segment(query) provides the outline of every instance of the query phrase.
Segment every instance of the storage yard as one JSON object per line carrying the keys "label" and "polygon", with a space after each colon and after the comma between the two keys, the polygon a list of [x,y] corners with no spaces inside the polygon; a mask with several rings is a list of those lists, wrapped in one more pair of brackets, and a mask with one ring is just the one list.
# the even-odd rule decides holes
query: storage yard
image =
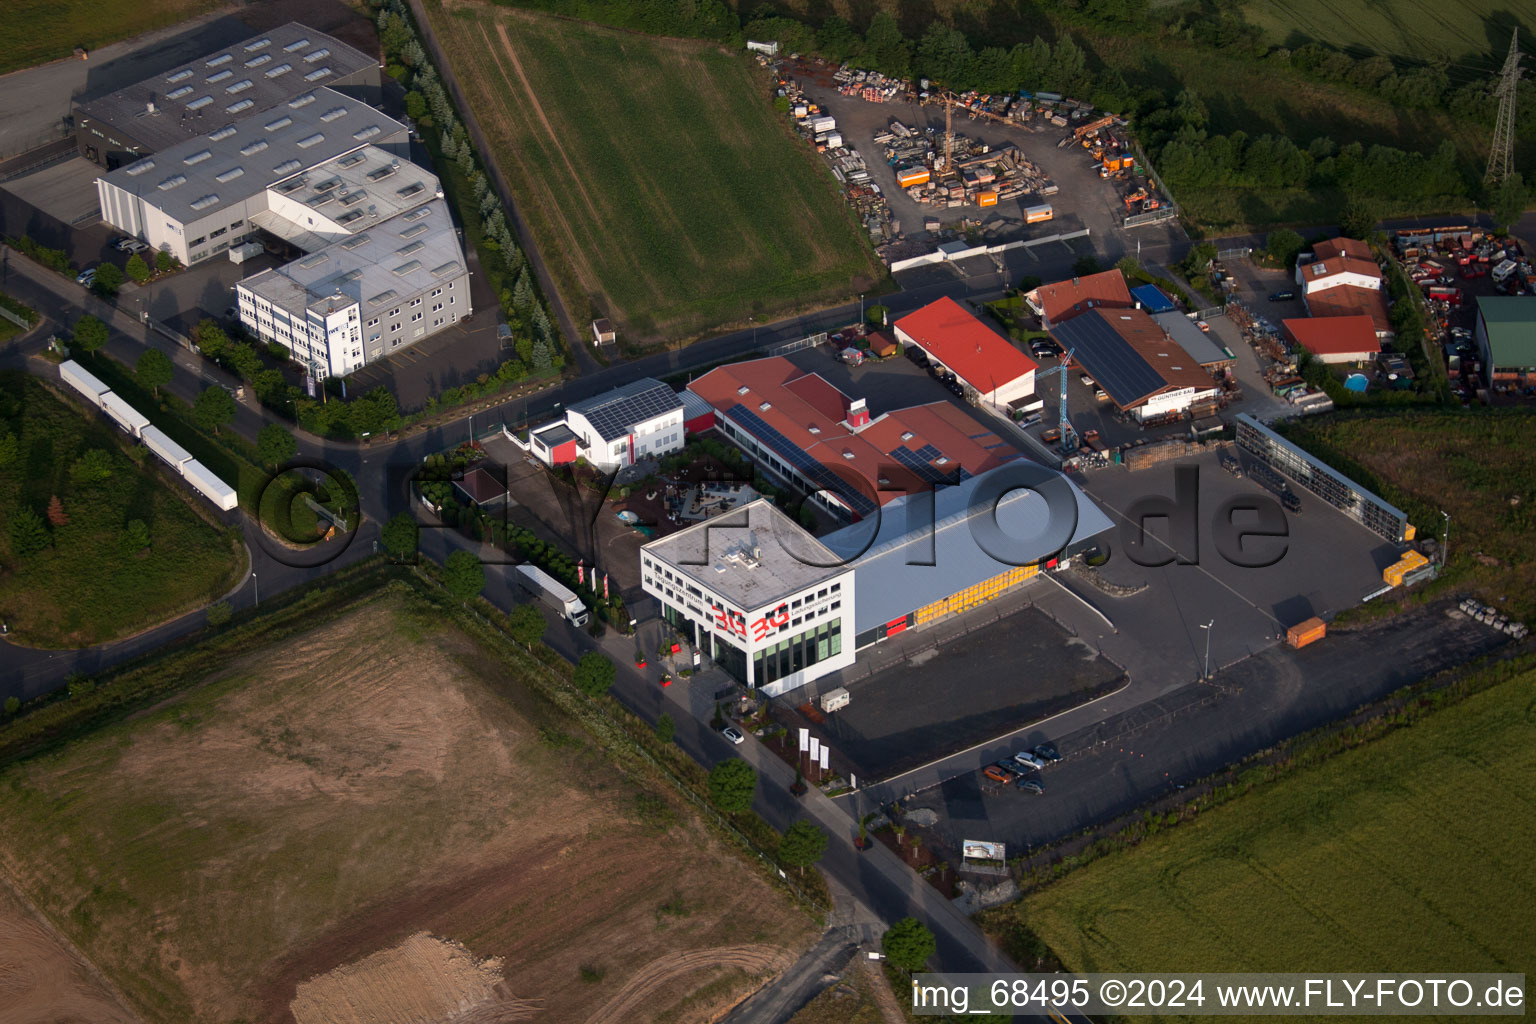
{"label": "storage yard", "polygon": [[767,84],[754,64],[709,44],[637,35],[488,4],[429,1],[425,6],[499,165],[574,318],[604,316],[615,322],[621,345],[687,340],[722,324],[772,320],[790,311],[846,297],[872,286],[882,273],[868,246],[841,207],[834,183],[814,155],[804,151],[765,97]]}
{"label": "storage yard", "polygon": [[1091,106],[1050,93],[1000,96],[921,91],[912,84],[811,59],[773,60],[759,56],[759,62],[774,69],[798,129],[820,150],[882,255],[890,262],[932,250],[934,242],[958,234],[994,243],[1088,228],[1092,234],[1124,230],[1126,217],[1167,210],[1169,205],[1130,153],[1120,120],[1095,114]]}

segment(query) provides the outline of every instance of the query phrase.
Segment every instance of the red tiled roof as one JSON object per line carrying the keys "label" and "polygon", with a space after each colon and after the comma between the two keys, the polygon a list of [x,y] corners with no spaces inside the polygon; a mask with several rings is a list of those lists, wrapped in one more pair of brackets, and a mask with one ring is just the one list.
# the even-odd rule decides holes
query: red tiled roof
{"label": "red tiled roof", "polygon": [[1318,243],[1313,250],[1317,259],[1324,260],[1339,256],[1348,256],[1368,262],[1374,262],[1374,257],[1368,244],[1362,241],[1341,236]]}
{"label": "red tiled roof", "polygon": [[1300,318],[1283,320],[1281,325],[1287,337],[1315,355],[1350,355],[1360,353],[1378,353],[1380,347],[1371,318],[1367,316],[1337,316]]}
{"label": "red tiled roof", "polygon": [[1337,285],[1306,295],[1305,300],[1309,315],[1315,318],[1330,318],[1360,316],[1369,316],[1377,333],[1393,333],[1385,295],[1381,290],[1352,285]]}
{"label": "red tiled roof", "polygon": [[898,320],[895,326],[911,338],[933,358],[941,363],[980,392],[987,394],[1037,369],[1039,365],[951,299],[944,297]]}
{"label": "red tiled roof", "polygon": [[[944,474],[962,467],[975,476],[1018,455],[1014,447],[946,401],[886,412],[856,434],[841,423],[851,400],[819,375],[803,371],[781,356],[720,366],[690,383],[688,389],[722,413],[739,404],[842,478],[864,481],[857,487],[867,495],[877,494],[881,505],[909,491],[927,488],[911,468],[901,466],[890,453],[903,446],[914,452],[930,444],[948,461],[930,460],[929,464]],[[834,420],[830,414],[834,408],[840,410]]]}
{"label": "red tiled roof", "polygon": [[1039,286],[1032,295],[1044,318],[1053,323],[1059,323],[1097,306],[1116,308],[1131,308],[1134,304],[1123,274],[1117,268],[1099,273]]}

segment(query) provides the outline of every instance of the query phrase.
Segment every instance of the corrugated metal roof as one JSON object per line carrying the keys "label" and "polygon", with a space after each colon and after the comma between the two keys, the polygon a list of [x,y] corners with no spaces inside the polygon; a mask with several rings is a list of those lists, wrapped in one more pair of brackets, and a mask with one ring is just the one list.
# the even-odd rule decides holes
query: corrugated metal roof
{"label": "corrugated metal roof", "polygon": [[[823,537],[822,542],[838,556],[851,559],[855,570],[855,631],[863,632],[1008,571],[1016,565],[1031,564],[1112,529],[1114,524],[1068,477],[1036,464],[1019,461],[931,493],[905,496],[883,507],[878,519],[855,524]],[[1026,481],[1039,490],[1017,489],[1014,481]],[[1000,562],[998,553],[1010,558]]]}

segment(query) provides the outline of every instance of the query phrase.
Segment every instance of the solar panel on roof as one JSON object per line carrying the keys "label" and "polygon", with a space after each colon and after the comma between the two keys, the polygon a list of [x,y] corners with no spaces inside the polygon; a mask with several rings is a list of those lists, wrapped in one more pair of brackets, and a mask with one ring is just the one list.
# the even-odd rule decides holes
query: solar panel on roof
{"label": "solar panel on roof", "polygon": [[916,453],[921,459],[930,460],[937,458],[943,453],[931,444],[925,444],[922,448],[918,449]]}
{"label": "solar panel on roof", "polygon": [[1060,344],[1072,351],[1073,357],[1118,404],[1130,404],[1165,387],[1165,379],[1106,321],[1104,312],[1096,310],[1055,326],[1053,330]]}
{"label": "solar panel on roof", "polygon": [[726,414],[746,427],[750,433],[814,483],[838,496],[858,515],[863,516],[875,511],[875,503],[849,482],[832,471],[744,406],[736,403]]}

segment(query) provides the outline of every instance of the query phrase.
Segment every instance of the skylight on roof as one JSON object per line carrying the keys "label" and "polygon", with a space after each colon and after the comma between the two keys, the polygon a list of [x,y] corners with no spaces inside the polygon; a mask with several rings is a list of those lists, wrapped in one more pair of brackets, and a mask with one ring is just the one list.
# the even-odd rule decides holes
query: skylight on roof
{"label": "skylight on roof", "polygon": [[431,209],[425,205],[409,213],[404,215],[401,219],[406,222],[415,222],[429,215]]}
{"label": "skylight on roof", "polygon": [[419,260],[410,260],[393,268],[393,273],[400,277],[421,268],[422,265]]}
{"label": "skylight on roof", "polygon": [[243,49],[247,52],[251,52],[258,50],[271,44],[271,37],[264,37],[245,45]]}
{"label": "skylight on roof", "polygon": [[401,238],[412,238],[428,230],[428,226],[424,224],[415,224],[399,233]]}
{"label": "skylight on roof", "polygon": [[346,115],[348,109],[343,106],[338,106],[330,109],[320,116],[321,122],[330,122]]}
{"label": "skylight on roof", "polygon": [[391,289],[372,296],[368,301],[371,306],[377,305],[389,300],[397,296],[397,291]]}
{"label": "skylight on roof", "polygon": [[370,237],[366,232],[347,239],[341,243],[342,247],[349,250],[355,249],[371,240]]}
{"label": "skylight on roof", "polygon": [[311,63],[325,58],[330,55],[330,49],[323,47],[305,55],[304,60]]}
{"label": "skylight on roof", "polygon": [[737,391],[739,395],[744,395],[748,394],[750,390],[748,386],[743,385],[738,387]]}
{"label": "skylight on roof", "polygon": [[297,141],[296,145],[301,148],[308,148],[317,144],[323,141],[325,137],[323,133],[317,132]]}
{"label": "skylight on roof", "polygon": [[328,66],[324,66],[309,73],[304,76],[305,80],[311,82],[317,81],[331,74],[333,70]]}
{"label": "skylight on roof", "polygon": [[280,76],[292,70],[292,65],[288,63],[284,63],[276,66],[265,72],[265,77],[272,79]]}
{"label": "skylight on roof", "polygon": [[183,69],[167,78],[167,83],[170,84],[185,80],[193,76],[195,72],[190,69]]}
{"label": "skylight on roof", "polygon": [[293,123],[293,119],[285,114],[268,123],[264,126],[266,131],[275,131],[285,127]]}
{"label": "skylight on roof", "polygon": [[269,148],[269,144],[265,138],[259,138],[249,143],[241,148],[241,154],[249,156]]}
{"label": "skylight on roof", "polygon": [[187,95],[194,91],[193,85],[184,85],[167,93],[166,99],[178,99],[183,96]]}
{"label": "skylight on roof", "polygon": [[432,269],[430,272],[434,277],[441,278],[453,273],[456,273],[462,269],[458,261],[450,261]]}
{"label": "skylight on roof", "polygon": [[235,125],[229,124],[217,130],[209,135],[210,141],[221,141],[236,134],[238,130]]}
{"label": "skylight on roof", "polygon": [[233,94],[247,90],[253,86],[252,80],[248,79],[244,79],[226,88],[227,94]]}
{"label": "skylight on roof", "polygon": [[211,67],[215,67],[227,63],[232,60],[232,55],[228,53],[224,53],[211,59],[206,62],[206,66]]}
{"label": "skylight on roof", "polygon": [[293,52],[308,47],[311,41],[308,37],[304,37],[288,44],[283,47],[284,52]]}
{"label": "skylight on roof", "polygon": [[308,92],[300,95],[289,101],[290,108],[297,109],[316,101],[316,95],[312,92]]}
{"label": "skylight on roof", "polygon": [[901,434],[901,439],[903,442],[912,440],[915,435],[910,431],[906,431]]}
{"label": "skylight on roof", "polygon": [[406,256],[416,252],[424,248],[425,243],[420,241],[415,241],[395,251],[395,256]]}
{"label": "skylight on roof", "polygon": [[273,168],[273,173],[280,175],[284,175],[298,170],[303,166],[301,161],[295,158],[281,163]]}
{"label": "skylight on roof", "polygon": [[302,258],[298,262],[301,267],[308,268],[312,268],[326,262],[329,258],[328,253],[321,251]]}
{"label": "skylight on roof", "polygon": [[765,400],[760,403],[758,407],[759,411],[766,411],[771,410],[772,406],[770,402]]}
{"label": "skylight on roof", "polygon": [[130,165],[125,169],[125,173],[130,176],[136,176],[154,168],[156,162],[151,158],[145,158]]}
{"label": "skylight on roof", "polygon": [[[343,157],[338,160],[338,166],[345,168],[349,168],[363,162],[366,158],[362,152],[354,152]],[[368,178],[372,179],[371,173]]]}
{"label": "skylight on roof", "polygon": [[238,101],[226,107],[226,112],[231,113],[237,113],[249,109],[255,105],[255,101],[249,98]]}
{"label": "skylight on roof", "polygon": [[200,211],[216,205],[220,200],[219,194],[207,194],[189,203],[190,208],[194,210]]}
{"label": "skylight on roof", "polygon": [[369,125],[353,133],[353,139],[360,141],[364,141],[380,134],[382,130],[378,125]]}
{"label": "skylight on roof", "polygon": [[166,191],[170,190],[186,182],[186,175],[182,174],[176,174],[161,181],[157,186],[159,190]]}
{"label": "skylight on roof", "polygon": [[270,62],[273,58],[271,54],[261,54],[245,62],[246,68],[254,68]]}
{"label": "skylight on roof", "polygon": [[210,84],[221,82],[233,77],[234,71],[226,69],[209,76],[207,80]]}
{"label": "skylight on roof", "polygon": [[235,179],[241,176],[245,173],[243,167],[235,166],[222,172],[216,176],[216,180],[221,183],[226,183]]}
{"label": "skylight on roof", "polygon": [[187,103],[188,110],[197,110],[207,106],[213,102],[212,96],[206,95]]}

